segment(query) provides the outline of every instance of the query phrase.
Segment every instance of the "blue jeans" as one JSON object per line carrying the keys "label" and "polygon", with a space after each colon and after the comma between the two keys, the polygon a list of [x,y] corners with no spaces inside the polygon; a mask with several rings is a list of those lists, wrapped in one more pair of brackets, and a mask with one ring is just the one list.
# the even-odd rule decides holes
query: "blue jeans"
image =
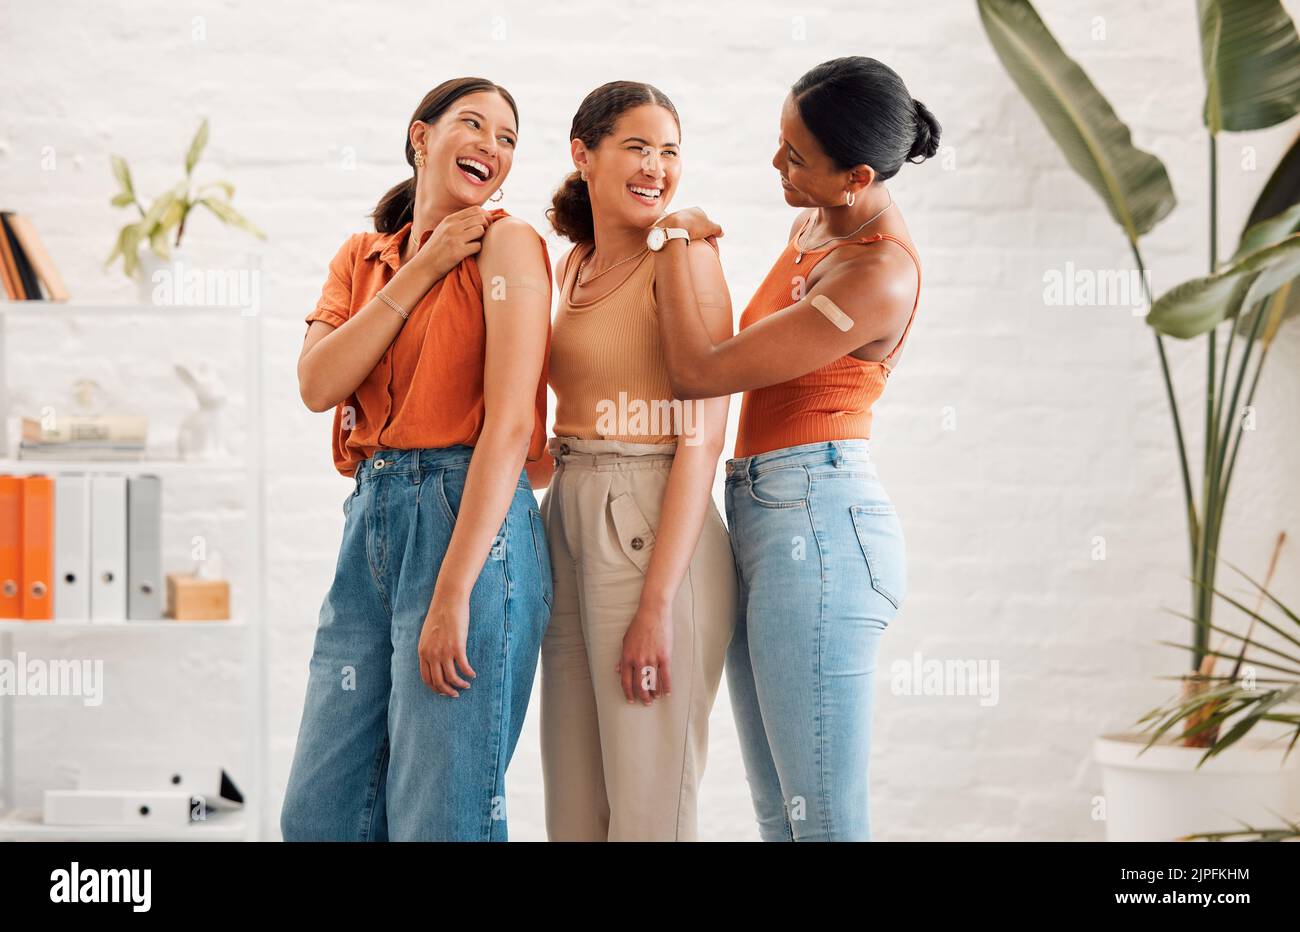
{"label": "blue jeans", "polygon": [[554,591],[545,532],[527,474],[521,471],[510,507],[471,594],[467,657],[478,675],[457,699],[437,694],[421,680],[417,645],[458,512],[473,447],[457,446],[439,449],[380,450],[356,469],[354,490],[342,505],[346,519],[335,577],[321,607],[302,720],[280,821],[285,840],[507,840],[504,777],[524,720]]}
{"label": "blue jeans", "polygon": [[898,610],[906,592],[905,546],[900,521],[870,459],[866,439],[809,443],[727,461],[726,510],[740,587],[737,624],[727,657],[726,676],[760,834],[763,840],[869,840],[868,772],[876,656],[881,635]]}

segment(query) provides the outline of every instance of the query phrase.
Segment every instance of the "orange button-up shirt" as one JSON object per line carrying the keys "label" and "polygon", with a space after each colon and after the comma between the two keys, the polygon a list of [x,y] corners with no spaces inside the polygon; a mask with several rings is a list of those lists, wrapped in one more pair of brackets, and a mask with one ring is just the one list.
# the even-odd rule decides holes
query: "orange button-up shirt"
{"label": "orange button-up shirt", "polygon": [[[474,446],[485,418],[483,387],[486,340],[482,284],[475,256],[469,256],[437,282],[415,306],[391,345],[353,394],[336,406],[333,431],[333,460],[340,474],[352,477],[358,464],[380,449],[440,448],[460,444]],[[409,222],[393,234],[357,233],[347,239],[330,263],[328,275],[315,309],[305,317],[307,324],[319,319],[339,328],[368,303],[399,269],[401,252],[412,227]],[[526,461],[539,460],[546,451],[546,393],[549,359],[549,325],[547,346],[536,394],[536,416]],[[491,223],[508,214],[498,208],[488,213]],[[552,271],[543,240],[542,245],[549,285]]]}

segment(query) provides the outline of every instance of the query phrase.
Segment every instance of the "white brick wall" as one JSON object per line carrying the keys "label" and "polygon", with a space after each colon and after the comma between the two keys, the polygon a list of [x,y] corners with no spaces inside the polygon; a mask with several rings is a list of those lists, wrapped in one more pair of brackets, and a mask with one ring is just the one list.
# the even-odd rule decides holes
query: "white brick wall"
{"label": "white brick wall", "polygon": [[[199,116],[212,118],[212,141],[199,172],[237,184],[235,204],[270,234],[263,251],[268,494],[271,835],[293,747],[318,607],[332,574],[347,484],[329,464],[330,414],[311,415],[298,400],[293,364],[328,260],[385,189],[407,174],[401,152],[406,121],[424,91],[450,75],[483,74],[511,88],[521,108],[521,144],[502,205],[542,229],[548,194],[568,168],[566,134],[575,106],[590,88],[617,77],[650,80],[672,96],[684,121],[685,176],[677,205],[703,204],[728,227],[722,252],[738,313],[781,246],[790,218],[768,163],[784,91],[807,67],[840,54],[870,54],[894,66],[943,123],[947,160],[904,169],[892,186],[926,264],[925,298],[903,363],[877,412],[875,454],[908,532],[912,596],[882,647],[876,723],[873,818],[878,839],[1098,839],[1103,829],[1088,817],[1100,777],[1086,759],[1094,735],[1126,726],[1167,693],[1157,676],[1181,671],[1184,658],[1154,641],[1184,638],[1185,626],[1162,609],[1185,610],[1185,543],[1169,421],[1148,328],[1124,308],[1044,307],[1043,276],[1048,269],[1126,267],[1125,243],[1093,194],[1074,176],[993,57],[970,2],[658,3],[363,4],[348,8],[307,4],[155,3],[7,3],[0,12],[0,162],[4,206],[32,217],[78,299],[131,299],[133,285],[100,265],[125,214],[110,209],[109,152],[126,155],[144,192],[172,182]],[[110,698],[101,709],[29,699],[18,704],[20,801],[32,804],[86,752],[144,756],[213,749],[240,768],[238,639],[226,634],[155,637],[19,636],[19,650],[106,658]],[[1192,11],[1184,3],[1042,0],[1044,18],[1172,175],[1181,205],[1144,243],[1157,292],[1205,269],[1206,192],[1198,42]],[[36,407],[88,371],[126,402],[145,406],[166,430],[185,412],[169,363],[184,353],[203,352],[235,374],[239,342],[142,325],[105,337],[75,325],[48,342],[35,327],[11,333],[16,402]],[[1241,456],[1222,548],[1232,561],[1261,572],[1277,531],[1300,537],[1293,396],[1300,326],[1279,340],[1257,399],[1259,425]],[[700,821],[708,838],[756,838],[725,689],[717,707]],[[1293,126],[1221,141],[1223,248],[1230,251],[1255,194],[1295,131]],[[1001,701],[891,695],[888,670],[913,657],[998,660]],[[170,488],[169,542],[176,553],[196,520],[236,541],[240,522],[230,490]],[[543,838],[535,704],[510,775],[512,835]],[[220,265],[254,243],[199,215],[190,227],[189,249]],[[1170,345],[1195,451],[1202,356]],[[1277,576],[1281,594],[1300,601],[1295,544]],[[1259,170],[1241,171],[1240,145],[1256,145]],[[1093,536],[1106,537],[1107,560],[1090,559]]]}

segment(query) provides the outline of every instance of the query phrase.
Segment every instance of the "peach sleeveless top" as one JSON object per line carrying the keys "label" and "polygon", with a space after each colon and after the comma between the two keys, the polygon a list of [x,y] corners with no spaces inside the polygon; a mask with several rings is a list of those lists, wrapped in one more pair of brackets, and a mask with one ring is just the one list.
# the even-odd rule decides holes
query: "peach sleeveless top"
{"label": "peach sleeveless top", "polygon": [[917,299],[900,340],[883,360],[862,360],[847,354],[813,371],[787,381],[747,392],[743,395],[734,457],[744,457],[791,446],[833,440],[870,438],[873,404],[881,395],[891,370],[890,362],[903,345],[914,321],[920,293],[921,267],[915,252],[899,238],[881,233],[842,240],[803,254],[802,262],[795,262],[798,254],[795,244],[817,214],[812,213],[784,249],[740,317],[741,330],[791,305],[793,284],[797,277],[807,278],[815,266],[835,248],[850,245],[868,245],[888,238],[905,249],[917,268]]}
{"label": "peach sleeveless top", "polygon": [[610,291],[592,300],[575,301],[573,295],[579,264],[594,249],[590,243],[577,246],[569,253],[561,270],[559,305],[554,319],[549,368],[550,384],[557,398],[553,431],[556,436],[671,445],[699,430],[697,403],[675,400],[661,348],[659,316],[654,287],[655,256],[651,251],[628,263],[630,270],[609,273],[626,277]]}

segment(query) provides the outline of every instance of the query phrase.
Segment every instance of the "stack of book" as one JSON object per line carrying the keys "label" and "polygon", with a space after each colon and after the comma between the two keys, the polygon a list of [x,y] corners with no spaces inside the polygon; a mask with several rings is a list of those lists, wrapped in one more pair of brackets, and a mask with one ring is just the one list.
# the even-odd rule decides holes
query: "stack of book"
{"label": "stack of book", "polygon": [[66,301],[69,295],[51,258],[27,218],[10,212],[0,212],[0,280],[7,298],[11,300],[39,300]]}
{"label": "stack of book", "polygon": [[148,419],[143,416],[113,415],[74,415],[47,419],[24,417],[22,424],[22,437],[18,453],[20,459],[108,461],[139,460],[144,456]]}

